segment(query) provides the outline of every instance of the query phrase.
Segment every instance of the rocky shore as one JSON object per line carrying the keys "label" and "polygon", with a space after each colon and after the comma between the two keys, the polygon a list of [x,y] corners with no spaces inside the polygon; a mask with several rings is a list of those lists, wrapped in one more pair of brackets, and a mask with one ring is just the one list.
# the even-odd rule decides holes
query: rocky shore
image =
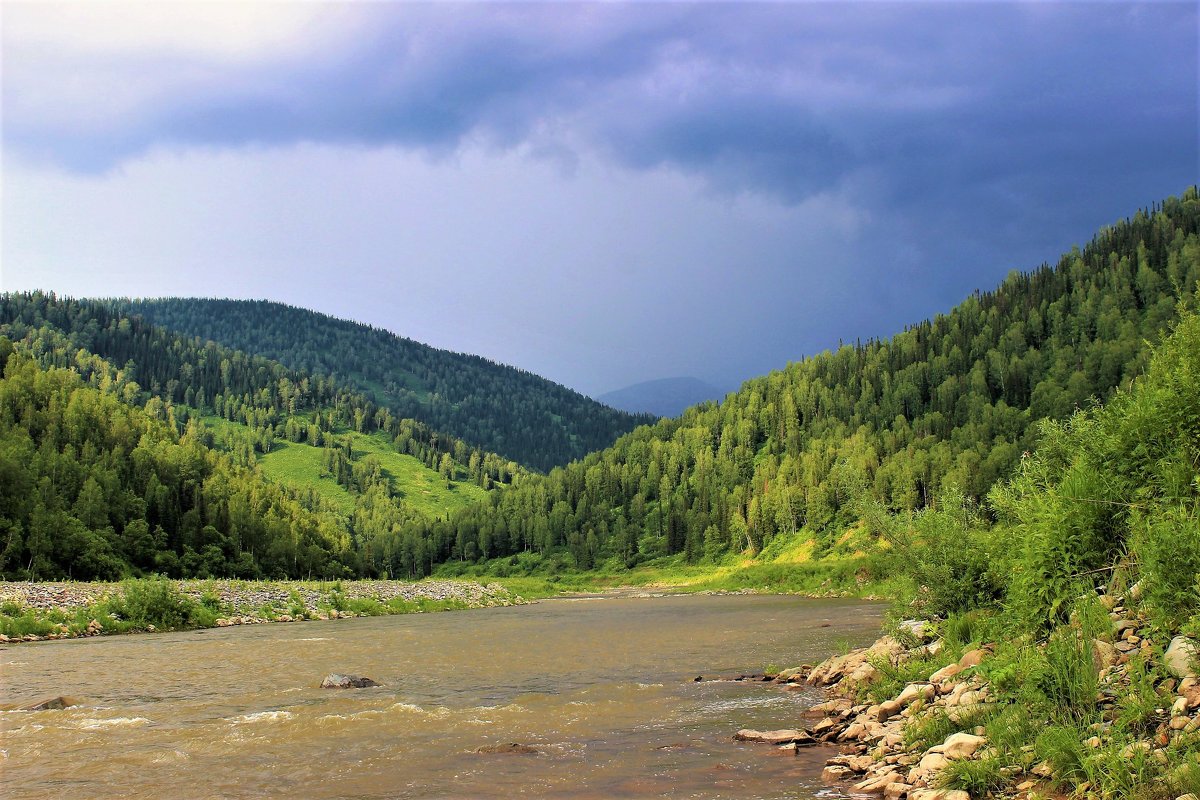
{"label": "rocky shore", "polygon": [[[210,624],[192,627],[225,627],[238,625],[340,619],[373,615],[416,612],[446,608],[475,608],[516,605],[527,602],[498,583],[485,584],[454,580],[427,580],[419,582],[380,580],[331,582],[200,580],[170,581],[180,596],[212,611]],[[0,582],[0,616],[23,616],[40,620],[54,620],[53,631],[10,636],[0,632],[0,643],[101,635],[114,628],[101,619],[104,607],[123,593],[125,584],[89,582]],[[71,624],[83,611],[96,614],[82,624]],[[154,632],[154,624],[139,630]]]}
{"label": "rocky shore", "polygon": [[[784,688],[825,687],[830,699],[808,709],[804,723],[772,731],[738,730],[733,739],[791,749],[823,744],[839,746],[838,754],[827,759],[822,779],[857,794],[878,796],[891,800],[971,800],[975,798],[1156,797],[1178,800],[1199,800],[1191,791],[1170,791],[1172,786],[1193,786],[1200,769],[1200,680],[1197,676],[1197,642],[1181,634],[1159,639],[1142,612],[1121,605],[1121,598],[1101,597],[1111,621],[1111,632],[1079,641],[1094,670],[1095,696],[1082,699],[1080,736],[1057,744],[1068,756],[1047,755],[1041,737],[1050,721],[1029,720],[1033,739],[1011,738],[1003,723],[1029,713],[1014,696],[1012,671],[999,654],[1000,643],[984,643],[950,653],[932,624],[910,620],[866,648],[771,675],[738,676],[726,679],[780,683]],[[1091,753],[1099,762],[1104,753],[1119,779],[1134,785],[1136,792],[1114,792],[1091,781],[1085,762]],[[896,685],[895,675],[916,670],[919,678]],[[1149,775],[1159,784],[1153,794],[1142,791]],[[1030,645],[1045,651],[1047,641]],[[1010,684],[999,689],[994,680]]]}

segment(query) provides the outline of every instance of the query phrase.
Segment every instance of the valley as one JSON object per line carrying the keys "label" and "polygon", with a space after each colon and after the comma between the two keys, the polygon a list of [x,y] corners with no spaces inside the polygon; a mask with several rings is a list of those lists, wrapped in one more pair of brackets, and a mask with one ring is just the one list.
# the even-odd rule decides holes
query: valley
{"label": "valley", "polygon": [[[1178,795],[1200,785],[1200,744],[1188,715],[1200,629],[1198,492],[1200,199],[1195,189],[1101,231],[1091,243],[886,340],[842,346],[749,381],[719,404],[707,403],[622,434],[612,445],[543,472],[401,414],[393,393],[374,391],[359,377],[314,373],[150,324],[117,301],[76,300],[40,293],[0,297],[0,454],[0,567],[5,577],[0,633],[19,648],[84,646],[43,641],[127,632],[200,631],[246,625],[505,605],[581,592],[637,587],[666,604],[693,603],[706,614],[728,602],[780,603],[779,596],[889,598],[888,639],[857,662],[854,680],[827,681],[805,668],[787,675],[835,685],[845,707],[800,738],[831,731],[856,751],[850,760],[827,760],[834,781],[894,783],[913,800],[941,790],[979,797],[1000,790],[1031,798],[1085,783],[1109,798],[1151,781]],[[107,588],[78,606],[34,602],[81,578]],[[936,749],[963,734],[996,743],[954,766]],[[929,700],[895,721],[888,709],[935,684]],[[572,736],[546,739],[521,733],[565,757],[581,744]],[[710,729],[700,737],[701,762],[728,749]],[[792,765],[808,776],[830,756],[806,750]],[[967,715],[943,693],[985,698]],[[965,679],[933,678],[970,656]],[[1129,772],[1111,770],[1133,752],[1145,755]],[[910,626],[924,626],[923,644],[905,640]],[[1018,704],[1038,725],[1015,724]],[[276,704],[255,714],[301,713]],[[612,755],[632,764],[624,744]]]}

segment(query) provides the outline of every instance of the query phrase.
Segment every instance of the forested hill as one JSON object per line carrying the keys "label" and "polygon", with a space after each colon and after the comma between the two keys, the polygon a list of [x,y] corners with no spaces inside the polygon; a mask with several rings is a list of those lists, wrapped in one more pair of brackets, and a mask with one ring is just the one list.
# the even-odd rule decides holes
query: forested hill
{"label": "forested hill", "polygon": [[37,292],[0,294],[0,353],[8,362],[0,388],[0,573],[17,578],[108,578],[153,571],[179,575],[327,577],[378,575],[384,560],[410,573],[429,560],[423,551],[391,552],[396,530],[407,521],[463,504],[524,473],[516,464],[395,414],[330,378],[290,370],[275,362],[156,327],[102,303]]}
{"label": "forested hill", "polygon": [[723,403],[692,407],[682,417],[639,428],[609,448],[493,497],[442,522],[408,526],[404,536],[430,544],[437,560],[467,561],[528,551],[585,568],[604,561],[629,565],[662,554],[684,553],[691,562],[733,551],[760,552],[783,534],[802,533],[817,553],[856,547],[854,534],[871,509],[920,509],[952,489],[979,499],[1037,445],[1037,420],[1063,417],[1104,397],[1145,369],[1149,350],[1176,317],[1180,297],[1191,296],[1200,278],[1200,204],[1194,187],[1182,196],[1103,230],[1085,247],[1068,252],[1057,264],[1010,276],[997,290],[973,295],[949,313],[911,327],[891,338],[823,353],[747,383]]}
{"label": "forested hill", "polygon": [[397,416],[411,418],[542,472],[612,444],[618,437],[653,418],[614,410],[574,391],[533,374],[479,357],[437,349],[377,328],[278,303],[265,301],[172,298],[156,300],[118,300],[114,305],[164,327],[266,357],[311,374],[329,376],[357,388]]}

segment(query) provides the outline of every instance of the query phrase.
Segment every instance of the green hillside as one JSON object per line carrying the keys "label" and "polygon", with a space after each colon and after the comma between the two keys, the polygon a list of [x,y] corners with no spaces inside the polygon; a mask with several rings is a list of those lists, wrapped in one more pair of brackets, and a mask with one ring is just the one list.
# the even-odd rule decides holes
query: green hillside
{"label": "green hillside", "polygon": [[[0,515],[0,536],[7,536],[0,572],[14,578],[115,577],[156,571],[176,576],[293,577],[376,576],[385,562],[411,571],[429,560],[423,548],[397,552],[395,530],[420,518],[442,516],[479,500],[523,474],[516,464],[393,414],[332,380],[289,370],[274,362],[156,328],[98,303],[36,293],[0,295],[0,340],[16,374],[3,378],[10,405],[0,417],[0,443],[6,496],[38,491],[35,500],[10,500]],[[153,441],[188,454],[192,466],[178,467],[170,457],[162,470],[129,469],[123,462],[141,452],[139,441],[126,435],[145,428]],[[97,428],[63,437],[73,402],[96,404]],[[207,496],[211,472],[242,487],[254,502]],[[110,508],[106,515],[82,511],[83,495]],[[39,551],[28,539],[36,528],[54,544]],[[261,500],[275,495],[284,513]]]}
{"label": "green hillside", "polygon": [[[474,483],[465,481],[461,469],[456,468],[454,476],[449,482],[442,474],[429,468],[414,456],[398,452],[378,433],[370,436],[350,431],[338,431],[337,436],[351,446],[351,462],[359,462],[369,456],[377,460],[392,493],[411,509],[430,517],[443,516],[483,499],[487,492]],[[289,486],[313,491],[348,516],[353,513],[356,501],[354,493],[329,471],[325,450],[284,440],[276,442],[268,454],[256,453],[256,462],[267,479]],[[251,437],[250,428],[212,415],[199,417],[204,426],[213,431],[217,440],[227,437]]]}
{"label": "green hillside", "polygon": [[111,379],[101,388],[87,386],[76,370],[44,368],[0,337],[0,361],[5,361],[0,391],[0,566],[7,577],[41,579],[113,579],[132,574],[152,573],[254,577],[264,574],[339,576],[355,573],[358,561],[344,517],[319,503],[307,502],[224,454],[204,446],[193,433],[180,435],[170,423],[122,401],[130,384]]}
{"label": "green hillside", "polygon": [[[1101,231],[1091,243],[1029,273],[1014,273],[995,291],[975,294],[949,313],[911,327],[893,338],[828,351],[747,383],[720,405],[709,403],[632,431],[610,447],[541,476],[524,473],[515,463],[407,418],[330,376],[295,371],[271,360],[158,327],[108,301],[78,301],[41,293],[0,295],[0,335],[11,341],[10,367],[76,375],[78,387],[29,400],[39,377],[4,378],[9,402],[3,421],[5,574],[15,577],[164,571],[169,574],[422,576],[441,564],[451,570],[623,571],[643,563],[715,572],[745,560],[789,564],[858,556],[894,539],[927,509],[965,508],[953,524],[963,530],[1003,512],[999,505],[981,505],[991,490],[1041,448],[1041,421],[1062,419],[1105,400],[1145,371],[1152,352],[1200,281],[1200,203],[1194,190]],[[102,396],[119,429],[149,424],[165,442],[222,466],[205,471],[166,464],[152,483],[146,470],[123,467],[136,447],[62,436],[75,390]],[[275,509],[205,496],[207,476],[237,470],[239,485],[260,481],[278,495]],[[78,542],[106,540],[113,557],[81,568],[76,548],[34,551],[50,519]],[[90,512],[99,497],[112,509],[106,516]],[[125,549],[130,538],[143,542],[136,554]]]}
{"label": "green hillside", "polygon": [[274,302],[189,298],[172,298],[153,300],[116,300],[113,307],[138,315],[155,324],[274,360],[316,376],[328,376],[362,393],[398,417],[411,418],[486,450],[496,453],[543,472],[607,446],[639,424],[652,421],[652,417],[614,410],[574,391],[526,371],[498,364],[480,357],[437,349],[377,328]]}
{"label": "green hillside", "polygon": [[810,540],[809,556],[849,555],[877,540],[882,515],[914,512],[954,495],[977,503],[1037,445],[1040,419],[1060,419],[1104,399],[1144,371],[1151,351],[1200,279],[1200,202],[1194,190],[1101,231],[1087,246],[1064,255],[1058,264],[1011,276],[995,291],[976,293],[951,312],[916,325],[891,338],[825,352],[749,382],[723,403],[697,406],[678,418],[639,428],[610,447],[454,515],[448,523],[413,523],[403,537],[429,545],[439,561],[461,563],[522,555],[522,565],[542,563],[548,569],[621,569],[669,555],[693,564],[716,564],[731,554],[775,553],[777,538]]}

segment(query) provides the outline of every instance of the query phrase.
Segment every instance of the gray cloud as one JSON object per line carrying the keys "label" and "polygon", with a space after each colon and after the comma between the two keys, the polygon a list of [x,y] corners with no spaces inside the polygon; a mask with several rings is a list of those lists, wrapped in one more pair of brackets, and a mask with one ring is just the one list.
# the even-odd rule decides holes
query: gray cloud
{"label": "gray cloud", "polygon": [[[1081,156],[1143,142],[1149,126],[1195,127],[1195,8],[1187,3],[1134,8],[1122,5],[1058,4],[1050,6],[945,4],[602,5],[430,6],[367,4],[354,9],[364,17],[362,33],[337,53],[314,58],[323,43],[318,36],[300,54],[266,63],[205,63],[185,58],[137,57],[131,68],[165,77],[165,85],[99,130],[57,113],[52,121],[23,115],[11,100],[38,67],[6,54],[6,145],[41,152],[79,168],[103,169],[155,145],[283,144],[308,141],[420,147],[443,153],[474,137],[501,148],[529,142],[598,149],[631,166],[667,165],[709,176],[720,188],[768,191],[792,203],[865,165],[886,165],[904,183],[909,162],[923,173],[963,161],[978,169],[1001,169],[1014,158],[1035,168],[1069,150]],[[111,80],[126,80],[127,70],[113,70]]]}
{"label": "gray cloud", "polygon": [[[103,176],[155,153],[319,146],[410,151],[449,161],[465,152],[542,157],[650,175],[663,171],[694,179],[716,198],[754,197],[796,215],[812,200],[824,211],[844,203],[862,223],[812,246],[812,232],[762,243],[728,240],[707,249],[714,263],[694,265],[697,285],[728,294],[729,276],[754,259],[754,275],[767,291],[729,296],[730,314],[787,317],[800,292],[827,294],[785,325],[729,327],[720,377],[744,377],[832,343],[837,336],[883,335],[955,302],[972,289],[992,286],[1009,268],[1030,268],[1090,234],[1095,228],[1197,180],[1197,9],[1193,3],[965,3],[577,4],[353,4],[336,10],[353,25],[312,28],[289,48],[234,58],[154,47],[109,53],[35,46],[4,33],[4,151],[55,164],[78,176]],[[654,270],[660,232],[647,225],[625,238],[614,228],[590,263]],[[454,252],[454,241],[504,210],[484,204],[458,213],[461,226],[430,231],[427,249]],[[576,243],[542,232],[561,246],[538,251],[548,263],[572,263]],[[689,229],[685,220],[663,218],[673,237],[720,237],[722,230]],[[535,369],[533,336],[512,353],[488,353]],[[601,341],[610,319],[595,319],[580,338]],[[623,202],[606,182],[604,202]],[[692,258],[704,248],[679,247]]]}

